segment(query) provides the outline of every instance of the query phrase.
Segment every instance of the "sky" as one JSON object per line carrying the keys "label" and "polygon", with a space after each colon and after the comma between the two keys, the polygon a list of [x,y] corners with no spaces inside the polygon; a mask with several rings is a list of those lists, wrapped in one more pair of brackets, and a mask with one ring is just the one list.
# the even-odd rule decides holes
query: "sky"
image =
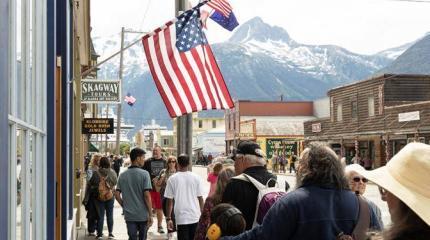
{"label": "sky", "polygon": [[[305,44],[320,45],[327,44],[338,45],[356,53],[365,54],[373,54],[392,47],[396,47],[415,40],[430,32],[430,0],[229,0],[239,23],[243,23],[252,18],[257,16],[262,18],[264,22],[284,28],[295,41]],[[92,37],[105,37],[120,38],[121,27],[141,31],[151,31],[172,19],[175,15],[174,6],[175,0],[91,0],[91,13]],[[232,33],[219,27],[209,20],[207,36],[210,43],[222,42],[228,39]],[[190,0],[193,5],[199,0]]]}

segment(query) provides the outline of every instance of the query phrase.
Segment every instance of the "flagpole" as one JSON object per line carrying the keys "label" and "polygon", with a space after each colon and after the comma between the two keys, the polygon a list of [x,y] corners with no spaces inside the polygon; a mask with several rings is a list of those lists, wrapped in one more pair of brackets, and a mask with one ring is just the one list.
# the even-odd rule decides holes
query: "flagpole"
{"label": "flagpole", "polygon": [[[192,117],[192,113],[178,117],[176,122],[177,126],[177,155],[184,153],[188,155],[190,159],[190,171],[191,169],[193,156],[192,151],[192,130],[193,126]],[[186,0],[176,0],[175,3],[176,15],[179,16],[182,12],[186,10]]]}

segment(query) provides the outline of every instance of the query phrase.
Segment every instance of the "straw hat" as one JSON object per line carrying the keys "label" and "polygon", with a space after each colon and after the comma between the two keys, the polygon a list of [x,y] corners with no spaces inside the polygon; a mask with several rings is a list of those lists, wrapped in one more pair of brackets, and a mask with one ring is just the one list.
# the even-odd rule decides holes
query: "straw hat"
{"label": "straw hat", "polygon": [[411,143],[407,145],[392,158],[387,164],[387,165],[372,171],[365,171],[361,174],[378,185],[384,188],[401,200],[417,214],[422,219],[430,226],[430,145],[419,143]]}

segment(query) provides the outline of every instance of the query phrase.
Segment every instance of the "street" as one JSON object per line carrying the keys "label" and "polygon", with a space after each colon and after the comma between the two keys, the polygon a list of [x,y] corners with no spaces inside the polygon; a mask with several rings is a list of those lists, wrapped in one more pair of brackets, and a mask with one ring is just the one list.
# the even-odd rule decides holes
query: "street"
{"label": "street", "polygon": [[[376,203],[376,205],[380,207],[382,214],[384,225],[387,225],[390,221],[388,210],[386,203],[380,199],[378,189],[376,185],[372,184],[368,184],[366,192],[365,197]],[[128,239],[127,231],[125,222],[122,215],[122,210],[118,203],[115,201],[114,212],[114,229],[113,233],[117,239]],[[295,186],[295,176],[292,174],[286,173],[288,174],[278,174],[278,179],[279,187],[283,189],[285,188],[285,181],[290,185],[290,191],[294,190]],[[205,195],[204,197],[205,199],[209,191],[209,184],[206,180],[207,176],[207,168],[202,166],[193,166],[193,172],[197,174],[201,177],[204,187]],[[153,224],[148,233],[148,239],[167,239],[167,234],[159,234],[157,231],[157,221],[155,216],[154,218]],[[94,237],[89,237],[85,235],[87,234],[86,227],[86,221],[84,213],[82,221],[84,223],[78,231],[78,240],[85,240],[94,239]],[[104,232],[104,239],[107,239],[107,227],[105,219]],[[166,231],[166,225],[163,219],[163,227]],[[121,172],[127,169],[125,168],[121,168]]]}

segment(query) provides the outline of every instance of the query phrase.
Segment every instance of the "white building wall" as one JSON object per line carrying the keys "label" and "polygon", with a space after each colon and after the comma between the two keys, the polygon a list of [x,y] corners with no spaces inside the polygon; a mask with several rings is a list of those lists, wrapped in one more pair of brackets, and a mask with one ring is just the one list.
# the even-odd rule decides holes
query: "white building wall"
{"label": "white building wall", "polygon": [[321,118],[330,117],[330,106],[329,97],[325,97],[325,98],[318,99],[313,102],[314,114],[315,117],[317,118]]}

